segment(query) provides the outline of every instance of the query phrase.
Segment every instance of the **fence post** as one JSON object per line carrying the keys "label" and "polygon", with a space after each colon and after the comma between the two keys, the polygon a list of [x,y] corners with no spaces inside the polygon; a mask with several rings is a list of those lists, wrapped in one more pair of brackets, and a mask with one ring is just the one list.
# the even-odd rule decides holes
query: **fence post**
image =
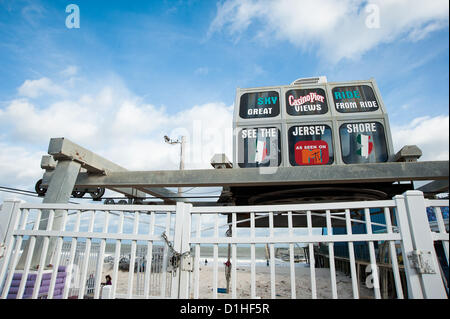
{"label": "fence post", "polygon": [[19,209],[20,204],[22,201],[18,199],[8,199],[3,202],[2,207],[0,211],[0,243],[5,243],[9,234],[10,234],[13,229],[15,218],[18,214],[17,213]]}
{"label": "fence post", "polygon": [[[182,248],[182,237],[184,225],[183,226],[184,220],[184,202],[177,202],[176,205],[175,228],[173,239],[173,248],[175,251],[180,253]],[[180,282],[180,268],[172,269],[175,273],[172,279],[171,292],[171,299],[175,299],[179,298]]]}
{"label": "fence post", "polygon": [[[428,265],[430,270],[435,270],[419,274],[420,279],[422,286],[422,290],[424,298],[429,299],[446,299],[447,295],[444,286],[439,269],[439,265],[434,246],[434,242],[432,236],[426,211],[425,200],[422,191],[407,191],[405,194],[405,201],[412,240],[415,251],[418,255],[418,258],[425,258],[421,260]],[[409,262],[405,260],[404,263]],[[428,254],[429,258],[426,257]]]}
{"label": "fence post", "polygon": [[[182,232],[181,253],[190,252],[190,245],[189,240],[190,242],[191,226],[191,212],[192,204],[187,204],[183,203],[183,211],[184,209],[183,218],[183,227]],[[184,269],[183,259],[180,263],[180,273],[179,296],[180,299],[185,299],[189,298],[189,284],[190,270]]]}
{"label": "fence post", "polygon": [[396,206],[396,211],[395,209],[397,225],[399,228],[402,240],[401,241],[401,246],[403,259],[403,263],[405,268],[405,275],[407,283],[408,293],[408,298],[415,299],[423,299],[423,295],[419,275],[415,270],[410,264],[408,260],[407,256],[413,253],[414,249],[412,238],[410,230],[406,206],[405,199],[403,195],[396,195],[394,199]]}
{"label": "fence post", "polygon": [[19,211],[22,201],[18,199],[8,199],[3,202],[2,207],[0,211],[0,242],[3,246],[0,257],[0,293],[3,289],[3,282],[6,277],[6,271],[13,248],[15,243],[15,239],[12,235],[14,229],[17,229],[20,217]]}

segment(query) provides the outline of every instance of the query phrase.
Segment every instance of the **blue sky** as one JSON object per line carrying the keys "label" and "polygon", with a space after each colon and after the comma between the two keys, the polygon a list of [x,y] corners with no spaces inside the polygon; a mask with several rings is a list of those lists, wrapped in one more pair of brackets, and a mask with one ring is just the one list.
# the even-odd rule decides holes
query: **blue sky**
{"label": "blue sky", "polygon": [[[448,1],[369,1],[346,0],[294,1],[232,0],[218,1],[16,1],[0,0],[0,185],[32,189],[41,175],[40,158],[47,150],[49,138],[64,136],[130,169],[177,169],[177,149],[163,143],[162,135],[191,131],[200,125],[205,133],[196,142],[193,137],[188,147],[188,168],[208,167],[210,158],[214,153],[225,152],[231,158],[231,136],[220,136],[220,144],[214,137],[214,128],[226,132],[231,125],[236,88],[288,84],[300,77],[326,75],[329,81],[376,79],[389,113],[396,151],[405,144],[418,144],[424,152],[424,159],[448,159],[449,44]],[[68,15],[65,10],[70,2],[78,5],[80,12],[80,28],[67,29],[65,22]],[[367,27],[367,19],[371,12],[365,10],[370,3],[378,9],[379,27]]]}

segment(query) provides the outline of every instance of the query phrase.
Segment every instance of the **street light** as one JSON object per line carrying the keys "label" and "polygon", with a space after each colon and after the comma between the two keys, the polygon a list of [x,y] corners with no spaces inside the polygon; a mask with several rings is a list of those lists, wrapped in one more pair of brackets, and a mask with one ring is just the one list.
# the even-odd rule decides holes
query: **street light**
{"label": "street light", "polygon": [[[174,140],[170,139],[166,134],[164,137],[164,141],[169,144],[173,145],[176,144],[180,144],[180,164],[179,168],[180,170],[184,170],[184,163],[185,143],[185,136],[181,136],[181,140]],[[178,196],[181,197],[182,191],[182,187],[178,187]]]}

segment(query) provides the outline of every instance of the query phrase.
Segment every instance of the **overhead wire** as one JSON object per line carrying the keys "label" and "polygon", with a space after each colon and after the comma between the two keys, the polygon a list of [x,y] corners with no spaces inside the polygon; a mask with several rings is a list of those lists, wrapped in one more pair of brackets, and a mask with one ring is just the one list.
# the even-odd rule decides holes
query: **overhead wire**
{"label": "overhead wire", "polygon": [[[3,192],[13,193],[26,196],[37,197],[41,197],[34,191],[32,191],[15,188],[4,186],[0,186],[0,191]],[[220,195],[210,196],[202,196],[205,195],[212,194],[217,192],[219,191],[213,191],[215,192],[198,193],[198,196],[165,196],[163,197],[168,199],[187,198],[215,198],[220,197]],[[102,199],[128,199],[128,197],[102,197]],[[85,197],[87,198],[82,197],[80,198],[71,196],[74,198],[88,200],[92,200],[92,198],[91,198]],[[189,189],[181,193],[186,193],[198,187],[193,187]],[[158,199],[158,197],[147,197],[143,199]],[[197,195],[197,193],[193,194],[189,194],[192,195]]]}

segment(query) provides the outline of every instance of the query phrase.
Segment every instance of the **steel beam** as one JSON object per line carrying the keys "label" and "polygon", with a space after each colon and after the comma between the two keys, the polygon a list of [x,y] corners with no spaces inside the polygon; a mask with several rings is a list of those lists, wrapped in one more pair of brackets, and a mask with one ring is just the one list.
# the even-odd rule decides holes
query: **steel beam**
{"label": "steel beam", "polygon": [[92,186],[107,187],[134,187],[138,188],[155,187],[181,187],[240,186],[300,185],[348,183],[362,183],[431,180],[438,180],[449,179],[449,161],[425,161],[423,162],[397,162],[362,164],[291,167],[279,168],[272,174],[266,174],[258,168],[232,169],[210,169],[175,171],[142,171],[112,172],[104,176],[94,176],[84,173],[79,174],[76,185],[86,187]]}
{"label": "steel beam", "polygon": [[[108,175],[113,172],[127,172],[128,170],[88,150],[65,138],[51,138],[49,144],[48,153],[56,160],[72,160],[81,164],[82,168],[86,169],[88,174],[93,174]],[[145,198],[147,193],[170,202],[179,201],[186,201],[183,199],[174,200],[169,198],[177,197],[177,194],[165,188],[144,188],[134,189],[129,187],[123,188],[119,188],[107,187],[110,189],[128,196],[140,198]],[[53,173],[50,169],[44,175],[42,185],[45,186],[49,184]],[[43,159],[46,164],[50,159]]]}
{"label": "steel beam", "polygon": [[[56,165],[52,180],[49,185],[48,189],[42,203],[67,203],[73,190],[75,182],[80,170],[81,164],[76,161],[60,159]],[[62,224],[62,219],[63,211],[55,210],[54,219],[51,230],[61,230]],[[25,263],[25,259],[28,253],[30,241],[27,241],[26,245],[19,261],[17,269],[23,269]],[[42,210],[41,219],[39,229],[46,229],[50,210]],[[48,253],[46,257],[45,265],[39,265],[42,267],[48,264],[54,247],[56,243],[56,239],[50,239],[48,246]],[[44,238],[40,237],[37,237],[35,246],[34,248],[36,252],[41,252],[44,244]],[[31,267],[36,267],[39,263],[40,253],[33,253],[31,261]]]}
{"label": "steel beam", "polygon": [[54,160],[72,160],[81,164],[82,167],[86,169],[89,173],[100,174],[106,174],[107,171],[124,171],[126,169],[84,148],[65,138],[51,138],[49,143],[48,154],[53,156]]}
{"label": "steel beam", "polygon": [[439,193],[448,192],[449,188],[449,182],[448,178],[444,180],[436,180],[427,184],[424,185],[417,189],[425,193],[430,193],[435,194]]}

